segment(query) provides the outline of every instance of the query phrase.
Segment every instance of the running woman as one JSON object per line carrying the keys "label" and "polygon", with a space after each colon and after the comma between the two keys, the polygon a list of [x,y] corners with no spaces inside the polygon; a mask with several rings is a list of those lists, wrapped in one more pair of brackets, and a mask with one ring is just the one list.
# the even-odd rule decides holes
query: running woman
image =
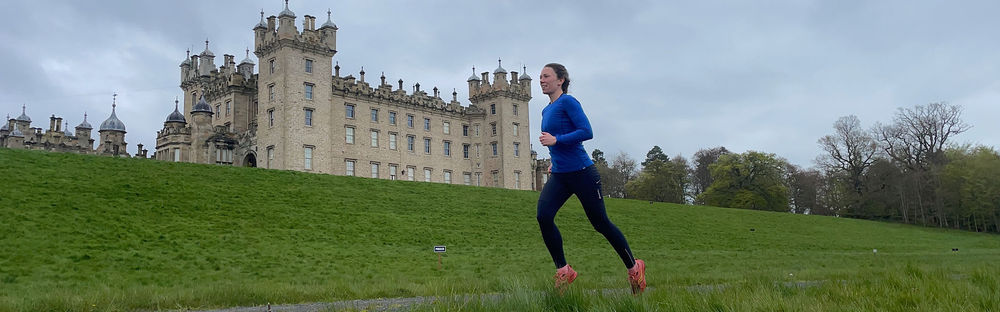
{"label": "running woman", "polygon": [[589,220],[596,231],[604,235],[620,257],[628,271],[628,278],[634,295],[643,292],[646,286],[644,261],[635,259],[623,234],[608,218],[601,192],[601,179],[596,167],[583,146],[582,142],[593,138],[592,128],[579,102],[572,96],[567,94],[570,80],[567,70],[562,64],[551,63],[544,66],[540,75],[540,85],[544,94],[549,95],[550,103],[542,110],[542,119],[540,143],[549,148],[551,163],[549,170],[551,176],[541,192],[537,205],[537,218],[543,239],[557,269],[555,276],[555,287],[561,291],[576,279],[577,274],[567,262],[565,258],[561,236],[554,222],[555,215],[570,196],[575,194],[581,203]]}

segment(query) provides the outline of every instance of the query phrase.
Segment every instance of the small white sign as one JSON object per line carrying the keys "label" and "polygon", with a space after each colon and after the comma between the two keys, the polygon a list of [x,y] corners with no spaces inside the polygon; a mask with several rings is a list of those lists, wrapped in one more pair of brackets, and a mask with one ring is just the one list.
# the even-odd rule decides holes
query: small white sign
{"label": "small white sign", "polygon": [[434,252],[441,253],[446,252],[446,246],[434,246]]}

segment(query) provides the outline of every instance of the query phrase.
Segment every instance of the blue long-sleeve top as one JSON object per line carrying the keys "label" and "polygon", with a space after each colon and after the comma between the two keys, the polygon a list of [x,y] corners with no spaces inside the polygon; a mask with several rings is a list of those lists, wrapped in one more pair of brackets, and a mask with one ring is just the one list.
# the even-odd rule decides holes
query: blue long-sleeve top
{"label": "blue long-sleeve top", "polygon": [[582,142],[593,138],[593,131],[580,103],[572,95],[564,94],[553,102],[549,104],[543,109],[541,130],[555,136],[557,143],[548,147],[552,163],[552,173],[564,173],[578,171],[594,164],[583,146]]}

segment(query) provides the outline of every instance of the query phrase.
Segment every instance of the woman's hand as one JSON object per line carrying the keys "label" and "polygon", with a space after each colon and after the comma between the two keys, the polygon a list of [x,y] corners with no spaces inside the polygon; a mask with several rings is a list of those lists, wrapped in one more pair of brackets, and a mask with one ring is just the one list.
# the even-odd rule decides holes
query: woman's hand
{"label": "woman's hand", "polygon": [[539,138],[540,143],[544,146],[550,146],[555,145],[557,141],[555,137],[550,134],[546,132],[542,132],[542,134]]}

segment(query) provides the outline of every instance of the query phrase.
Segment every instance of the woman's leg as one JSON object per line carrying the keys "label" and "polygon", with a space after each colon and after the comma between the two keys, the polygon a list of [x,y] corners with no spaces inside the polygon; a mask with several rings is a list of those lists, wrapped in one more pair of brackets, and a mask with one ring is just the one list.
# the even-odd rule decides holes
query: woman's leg
{"label": "woman's leg", "polygon": [[567,264],[564,253],[562,239],[557,227],[554,222],[555,215],[571,194],[559,177],[562,174],[552,174],[551,177],[544,186],[538,199],[536,217],[541,230],[543,240],[555,264],[556,268],[561,268]]}
{"label": "woman's leg", "polygon": [[601,187],[600,176],[595,166],[591,166],[580,172],[578,177],[572,180],[572,191],[576,194],[582,205],[588,218],[595,230],[603,235],[609,242],[618,254],[626,267],[631,268],[636,263],[626,239],[622,233],[609,219],[607,215],[603,197],[600,190]]}

